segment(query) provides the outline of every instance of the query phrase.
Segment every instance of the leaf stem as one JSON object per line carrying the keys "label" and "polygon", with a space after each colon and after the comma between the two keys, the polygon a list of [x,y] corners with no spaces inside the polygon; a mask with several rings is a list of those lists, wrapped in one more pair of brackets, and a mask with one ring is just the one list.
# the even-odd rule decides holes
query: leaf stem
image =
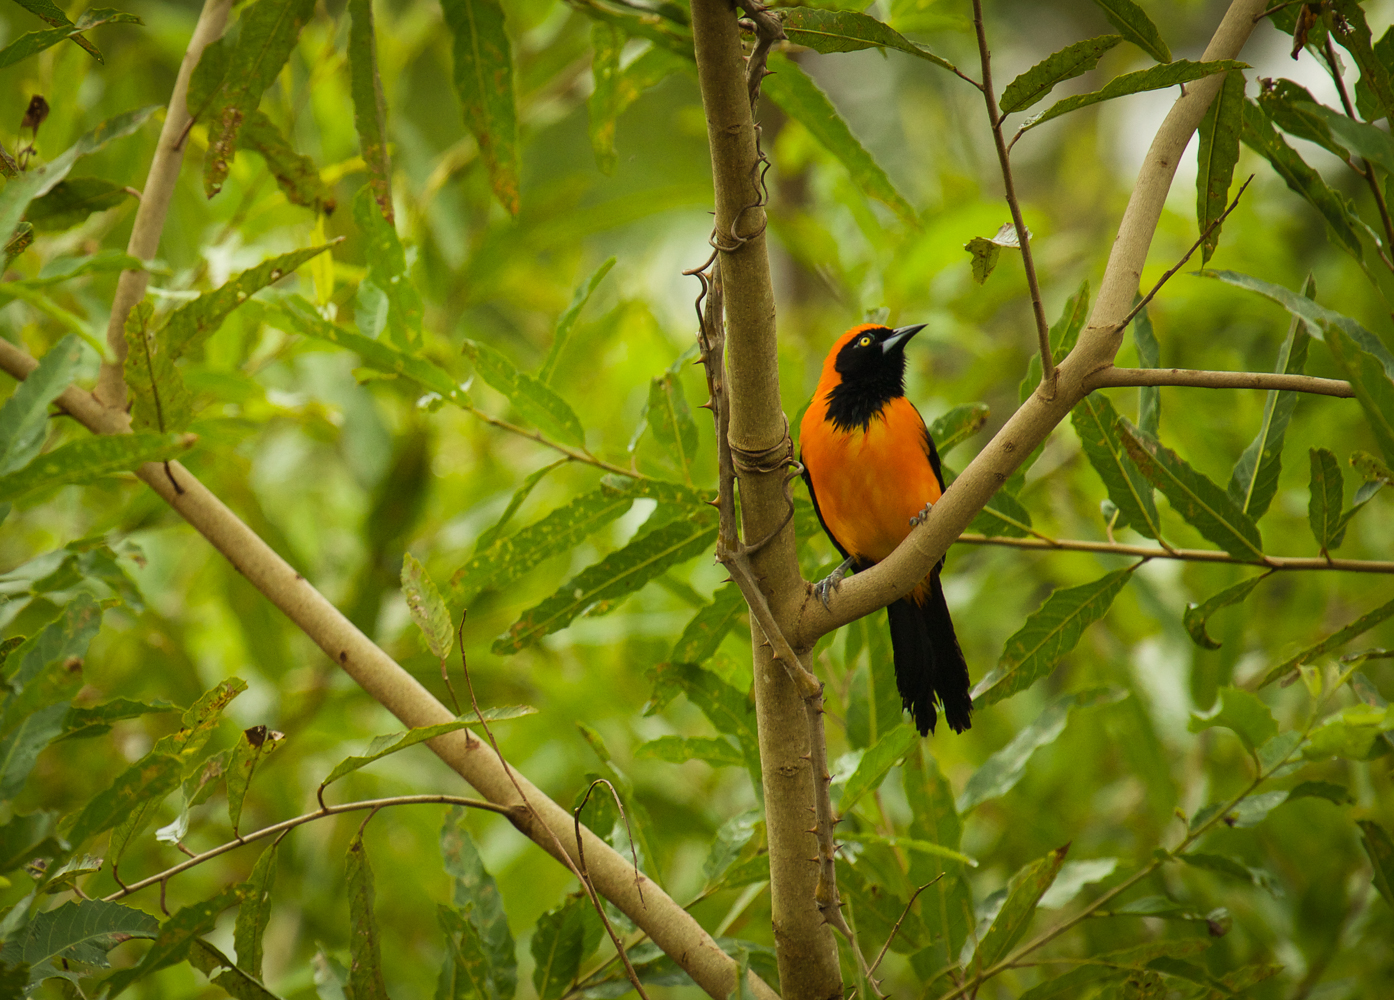
{"label": "leaf stem", "polygon": [[463,408],[480,420],[492,426],[535,441],[564,455],[569,459],[596,467],[624,477],[639,479],[649,479],[653,478],[631,468],[627,468],[610,463],[596,457],[586,450],[574,448],[547,438],[541,431],[528,429],[491,415],[473,406],[467,406]]}

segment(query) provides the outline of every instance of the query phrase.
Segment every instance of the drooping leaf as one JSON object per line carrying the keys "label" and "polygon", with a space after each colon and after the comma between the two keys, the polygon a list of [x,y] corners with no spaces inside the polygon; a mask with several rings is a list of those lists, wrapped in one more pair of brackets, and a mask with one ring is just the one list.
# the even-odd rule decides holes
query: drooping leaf
{"label": "drooping leaf", "polygon": [[370,743],[365,754],[350,756],[342,760],[335,766],[321,783],[322,788],[359,769],[382,758],[441,735],[468,727],[472,722],[464,719],[458,719],[450,722],[410,729],[406,731],[376,737]]}
{"label": "drooping leaf", "polygon": [[746,761],[738,745],[724,737],[682,737],[666,735],[640,745],[634,748],[634,758],[658,759],[669,763],[682,763],[692,760],[700,760],[714,767],[731,766],[746,766]]}
{"label": "drooping leaf", "polygon": [[1119,417],[1110,400],[1101,393],[1091,393],[1071,410],[1071,423],[1079,437],[1086,456],[1104,483],[1110,500],[1119,510],[1118,527],[1130,526],[1147,538],[1160,538],[1160,521],[1151,484],[1129,456],[1118,429]]}
{"label": "drooping leaf", "polygon": [[1007,746],[995,753],[972,775],[955,803],[955,810],[960,817],[986,801],[1001,797],[1018,784],[1032,755],[1039,749],[1052,743],[1063,733],[1068,717],[1073,710],[1098,705],[1112,704],[1126,695],[1120,689],[1096,688],[1070,694],[1062,695],[1052,700],[1030,725],[1018,733]]}
{"label": "drooping leaf", "polygon": [[[0,69],[6,68],[71,38],[76,41],[81,38],[80,33],[106,24],[119,23],[143,24],[140,18],[132,14],[103,8],[90,10],[81,15],[75,24],[33,31],[24,34],[0,50]],[[92,48],[92,53],[102,62],[100,55]]]}
{"label": "drooping leaf", "polygon": [[183,762],[176,757],[162,754],[147,756],[123,772],[108,789],[91,799],[79,814],[66,834],[67,838],[76,848],[91,837],[126,821],[133,810],[152,802],[157,802],[180,785],[183,775]]}
{"label": "drooping leaf", "polygon": [[1331,34],[1352,56],[1360,70],[1360,78],[1366,90],[1374,97],[1385,116],[1394,115],[1394,80],[1390,68],[1375,52],[1371,33],[1364,11],[1355,0],[1335,0],[1333,5],[1336,16],[1331,19]]}
{"label": "drooping leaf", "polygon": [[1019,235],[1013,223],[1003,224],[993,237],[974,237],[963,247],[971,256],[971,268],[974,281],[983,285],[995,268],[1002,248],[1020,249]]}
{"label": "drooping leaf", "polygon": [[1117,867],[1119,859],[1111,857],[1066,862],[1061,868],[1050,888],[1042,895],[1037,907],[1049,909],[1058,909],[1070,903],[1086,885],[1097,883],[1111,875]]}
{"label": "drooping leaf", "polygon": [[[1241,70],[1232,70],[1225,75],[1224,82],[1211,103],[1198,130],[1197,217],[1198,232],[1203,233],[1225,212],[1234,169],[1239,155],[1240,134],[1242,126],[1245,79]],[[1218,246],[1220,231],[1218,226],[1205,237],[1202,248],[1202,263],[1208,262]]]}
{"label": "drooping leaf", "polygon": [[237,145],[242,125],[257,107],[263,93],[277,78],[295,46],[302,28],[314,13],[314,0],[257,0],[241,10],[237,43],[227,54],[226,75],[203,119],[208,127],[208,147],[204,161],[204,189],[210,199],[221,190]]}
{"label": "drooping leaf", "polygon": [[526,611],[492,647],[495,654],[511,654],[531,645],[546,635],[564,628],[579,615],[603,613],[665,571],[706,551],[715,541],[717,528],[704,520],[679,520],[669,524],[609,555],[563,584],[555,594]]}
{"label": "drooping leaf", "polygon": [[990,415],[990,407],[984,403],[975,403],[952,408],[930,423],[929,430],[941,459],[951,450],[978,432],[986,423]]}
{"label": "drooping leaf", "polygon": [[388,341],[401,350],[419,350],[423,341],[423,307],[420,295],[411,279],[404,249],[391,222],[387,220],[376,206],[372,187],[366,184],[354,198],[353,217],[365,240],[364,251],[368,266],[367,273],[359,283],[357,294],[357,320],[360,331],[378,340],[380,331],[385,329]]}
{"label": "drooping leaf", "polygon": [[446,937],[447,951],[436,991],[437,1000],[493,1000],[493,988],[488,957],[485,953],[478,931],[456,908],[442,904],[437,907],[438,921]]}
{"label": "drooping leaf", "polygon": [[475,553],[480,553],[489,548],[502,536],[504,530],[511,522],[514,516],[540,481],[550,472],[571,460],[563,457],[530,473],[514,492],[506,508],[496,521],[478,536],[475,545]]}
{"label": "drooping leaf", "polygon": [[271,895],[277,872],[277,844],[274,840],[260,855],[246,882],[248,892],[240,903],[234,933],[234,945],[237,956],[237,967],[258,978],[262,976],[263,939],[271,914]]}
{"label": "drooping leaf", "polygon": [[[61,8],[50,0],[15,0],[19,5],[37,16],[46,23],[58,27],[65,27],[73,24]],[[96,46],[84,37],[78,35],[71,39],[100,63],[105,61]]]}
{"label": "drooping leaf", "polygon": [[[873,619],[867,618],[857,623],[855,632],[849,632],[845,655],[849,665],[854,664],[847,700],[846,730],[849,746],[864,750],[875,744],[887,733],[901,725],[904,711],[895,676],[893,651],[890,644],[888,632]],[[863,647],[867,652],[866,662],[860,662],[860,652]]]}
{"label": "drooping leaf", "polygon": [[669,451],[677,461],[678,468],[686,471],[694,460],[698,443],[698,431],[690,411],[682,385],[675,372],[670,369],[663,374],[652,379],[645,414],[648,426],[655,441]]}
{"label": "drooping leaf", "polygon": [[1170,51],[1157,28],[1142,8],[1130,0],[1095,0],[1113,25],[1131,42],[1149,54],[1160,63],[1171,63]]}
{"label": "drooping leaf", "polygon": [[354,1000],[388,1000],[382,968],[380,936],[374,912],[375,895],[373,874],[360,831],[350,842],[347,854],[347,884],[350,914],[350,961],[348,986]]}
{"label": "drooping leaf", "polygon": [[746,607],[743,597],[735,583],[729,583],[718,588],[713,595],[712,601],[700,608],[684,628],[668,659],[673,662],[701,664],[711,657],[719,647],[724,637]]}
{"label": "drooping leaf", "polygon": [[48,406],[72,383],[82,356],[80,344],[76,335],[67,335],[40,359],[38,367],[16,386],[14,392],[0,407],[0,476],[18,470],[30,462],[40,451],[48,432]]}
{"label": "drooping leaf", "polygon": [[1194,643],[1201,648],[1213,650],[1221,648],[1221,643],[1210,637],[1205,627],[1211,616],[1223,608],[1242,602],[1267,575],[1266,573],[1226,588],[1205,601],[1200,603],[1188,603],[1183,614],[1183,624]]}
{"label": "drooping leaf", "polygon": [[1304,781],[1295,786],[1288,793],[1286,801],[1292,801],[1303,798],[1321,798],[1338,805],[1348,804],[1354,800],[1346,787],[1332,782],[1322,781]]}
{"label": "drooping leaf", "polygon": [[513,1000],[517,983],[516,950],[496,881],[486,869],[464,825],[464,810],[454,807],[443,825],[440,840],[446,873],[454,879],[453,901],[455,909],[475,933],[488,983],[488,991],[479,995],[504,1000]]}
{"label": "drooping leaf", "polygon": [[777,53],[772,53],[768,62],[773,75],[765,79],[762,91],[788,115],[797,121],[847,169],[854,184],[865,196],[881,201],[909,225],[918,227],[918,218],[913,208],[895,188],[887,175],[852,133],[824,93],[797,63]]}
{"label": "drooping leaf", "polygon": [[151,946],[133,968],[119,970],[106,981],[107,996],[114,998],[130,986],[154,972],[185,959],[194,940],[211,931],[219,915],[228,908],[239,903],[246,893],[245,886],[238,885],[227,889],[210,899],[181,908],[160,926]]}
{"label": "drooping leaf", "polygon": [[280,1000],[253,975],[240,968],[225,954],[202,938],[191,941],[187,952],[190,964],[204,974],[212,984],[219,987],[236,1000]]}
{"label": "drooping leaf", "polygon": [[148,462],[162,461],[175,458],[195,443],[191,435],[138,433],[129,435],[100,436],[72,441],[38,457],[22,469],[0,477],[0,502],[15,499],[35,490],[92,482],[115,473],[132,470]]}
{"label": "drooping leaf", "polygon": [[336,203],[330,188],[326,185],[313,161],[307,156],[297,153],[289,140],[275,123],[263,112],[254,108],[242,124],[238,138],[239,148],[260,154],[281,191],[290,202],[323,214],[333,213]]}
{"label": "drooping leaf", "polygon": [[1333,633],[1320,642],[1302,651],[1270,670],[1258,684],[1259,688],[1284,677],[1301,666],[1336,649],[1394,615],[1394,599],[1359,617],[1353,622]]}
{"label": "drooping leaf", "polygon": [[918,747],[919,737],[914,727],[902,723],[881,735],[875,744],[868,749],[853,773],[844,784],[838,807],[840,813],[847,814],[860,798],[879,787],[892,766],[898,763],[905,755]]}
{"label": "drooping leaf", "polygon": [[383,217],[391,225],[395,220],[391,190],[391,166],[386,135],[386,109],[377,60],[376,33],[371,0],[349,0],[350,28],[347,53],[350,79],[350,90],[354,105],[354,117],[361,155],[368,169],[369,178],[368,185]]}
{"label": "drooping leaf", "polygon": [[1252,693],[1241,689],[1226,686],[1219,690],[1219,707],[1209,714],[1204,716],[1193,713],[1188,726],[1190,732],[1199,732],[1214,727],[1225,727],[1236,733],[1251,753],[1278,733],[1278,726],[1267,706]]}
{"label": "drooping leaf", "polygon": [[1129,455],[1141,471],[1169,500],[1174,510],[1205,537],[1239,559],[1262,560],[1262,543],[1258,529],[1252,518],[1239,509],[1224,491],[1159,442],[1144,435],[1121,417],[1115,427]]}
{"label": "drooping leaf", "polygon": [[40,232],[60,232],[71,228],[86,220],[92,213],[113,208],[125,202],[131,195],[127,187],[94,177],[80,177],[61,181],[50,189],[48,193],[31,202],[25,214],[26,220]]}
{"label": "drooping leaf", "polygon": [[986,967],[1002,959],[1025,932],[1037,908],[1040,899],[1050,887],[1061,868],[1069,845],[1065,845],[1019,871],[1010,881],[1007,899],[975,951],[974,960]]}
{"label": "drooping leaf", "polygon": [[1054,53],[1015,78],[1003,89],[999,103],[1003,114],[1024,111],[1039,101],[1059,83],[1075,78],[1094,69],[1102,55],[1124,40],[1123,35],[1102,36],[1078,42]]}
{"label": "drooping leaf", "polygon": [[1344,501],[1344,485],[1340,467],[1334,454],[1328,449],[1309,449],[1311,472],[1309,490],[1308,520],[1314,537],[1322,553],[1337,548],[1344,534],[1344,526],[1340,526],[1340,535],[1337,534]]}
{"label": "drooping leaf", "polygon": [[1117,77],[1100,90],[1061,99],[1042,112],[1023,123],[1018,132],[1025,132],[1064,114],[1105,101],[1128,95],[1180,85],[1230,70],[1248,68],[1246,64],[1230,60],[1221,60],[1210,62],[1192,62],[1188,60],[1178,60]]}
{"label": "drooping leaf", "polygon": [[583,894],[569,896],[562,905],[542,914],[538,919],[530,950],[534,959],[533,982],[539,1000],[560,1000],[580,972],[580,965],[598,946],[602,929],[588,898]]}
{"label": "drooping leaf", "polygon": [[620,57],[628,36],[616,25],[597,20],[591,27],[593,90],[587,102],[589,131],[592,148],[599,169],[607,175],[613,174],[617,161],[615,146],[616,121],[619,111],[619,97],[616,84],[621,70]]}
{"label": "drooping leaf", "polygon": [[137,303],[127,316],[124,329],[127,351],[124,367],[124,377],[131,396],[132,425],[139,429],[151,428],[163,434],[185,429],[193,416],[193,398],[174,362],[176,354],[172,352],[168,338],[155,329],[153,304],[147,299]]}
{"label": "drooping leaf", "polygon": [[1394,841],[1383,827],[1373,820],[1361,820],[1357,822],[1362,832],[1362,845],[1370,859],[1374,873],[1373,884],[1390,907],[1394,908]]}
{"label": "drooping leaf", "polygon": [[510,214],[517,215],[520,207],[517,126],[511,46],[505,27],[504,10],[495,0],[443,0],[442,9],[453,40],[454,83],[466,125],[475,137],[488,170],[494,195]]}
{"label": "drooping leaf", "polygon": [[545,433],[576,447],[584,447],[584,430],[570,405],[548,386],[532,376],[519,371],[506,357],[492,347],[468,339],[463,342],[464,353],[469,357],[479,375],[494,389],[509,399],[524,419]]}
{"label": "drooping leaf", "polygon": [[154,938],[159,930],[159,920],[141,910],[117,903],[93,899],[78,899],[41,913],[6,941],[0,953],[0,960],[10,966],[25,965],[29,967],[28,983],[35,986],[45,979],[57,977],[76,979],[76,973],[67,969],[68,962],[101,969],[109,967],[107,953],[118,944],[130,938]]}
{"label": "drooping leaf", "polygon": [[977,683],[972,692],[976,708],[990,705],[1028,687],[1050,672],[1057,662],[1074,648],[1086,628],[1105,614],[1117,594],[1127,582],[1136,566],[1130,566],[1083,585],[1054,591],[1046,601],[1007,642],[998,665]]}
{"label": "drooping leaf", "polygon": [[1257,99],[1260,107],[1274,124],[1292,136],[1316,143],[1344,161],[1350,158],[1350,152],[1337,141],[1327,120],[1316,111],[1317,101],[1307,89],[1289,80],[1280,79],[1263,86]]}
{"label": "drooping leaf", "polygon": [[1377,356],[1352,340],[1344,330],[1334,327],[1327,331],[1327,342],[1333,357],[1342,373],[1350,383],[1372,433],[1383,454],[1385,461],[1394,464],[1394,381]]}
{"label": "drooping leaf", "polygon": [[236,836],[243,804],[255,769],[262,759],[278,748],[285,738],[284,734],[261,725],[245,729],[234,747],[226,769],[227,803],[229,821]]}
{"label": "drooping leaf", "polygon": [[554,380],[558,364],[585,306],[601,282],[614,266],[618,258],[608,257],[586,281],[575,289],[570,304],[558,319],[548,353],[536,376],[542,383],[550,385]]}
{"label": "drooping leaf", "polygon": [[785,10],[784,29],[790,41],[822,53],[857,51],[873,47],[894,49],[926,60],[952,71],[952,64],[869,15],[852,10],[835,10],[810,7],[793,7]]}
{"label": "drooping leaf", "polygon": [[403,593],[413,620],[421,631],[432,654],[443,661],[450,655],[454,637],[454,627],[450,613],[439,591],[423,566],[409,553],[405,553],[401,575]]}

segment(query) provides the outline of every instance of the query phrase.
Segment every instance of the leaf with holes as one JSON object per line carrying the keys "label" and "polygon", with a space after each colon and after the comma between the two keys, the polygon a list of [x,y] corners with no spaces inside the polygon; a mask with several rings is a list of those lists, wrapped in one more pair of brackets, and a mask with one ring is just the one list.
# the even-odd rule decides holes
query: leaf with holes
{"label": "leaf with holes", "polygon": [[264,725],[259,725],[244,730],[233,750],[226,771],[227,800],[228,815],[234,834],[237,835],[240,816],[254,770],[264,757],[275,751],[284,740],[285,735]]}
{"label": "leaf with holes", "polygon": [[239,148],[255,152],[262,157],[281,191],[290,202],[324,214],[332,213],[336,205],[332,192],[321,176],[313,161],[307,156],[297,153],[280,128],[264,112],[253,110],[242,126],[238,138]]}
{"label": "leaf with holes", "polygon": [[173,360],[179,355],[172,351],[169,339],[154,328],[154,305],[147,299],[137,303],[127,316],[124,329],[127,351],[124,367],[125,381],[130,392],[132,424],[137,429],[152,428],[162,433],[184,430],[193,416],[193,398]]}
{"label": "leaf with holes", "polygon": [[65,978],[75,982],[80,974],[77,969],[69,969],[69,963],[103,970],[110,965],[107,955],[117,944],[132,938],[154,939],[160,926],[156,918],[140,910],[117,903],[94,899],[77,899],[36,915],[29,923],[13,932],[0,952],[0,960],[10,966],[25,965],[29,967],[28,984],[32,987],[49,978]]}
{"label": "leaf with holes", "polygon": [[519,210],[518,129],[514,90],[511,45],[506,31],[504,9],[494,0],[443,0],[442,7],[446,24],[453,38],[454,85],[461,104],[465,123],[475,138],[487,168],[494,194],[509,213],[516,216]]}
{"label": "leaf with holes", "polygon": [[388,1000],[382,968],[380,936],[374,911],[375,897],[374,877],[360,830],[353,838],[348,847],[346,877],[350,915],[350,932],[349,949],[351,958],[348,985],[354,1000]]}

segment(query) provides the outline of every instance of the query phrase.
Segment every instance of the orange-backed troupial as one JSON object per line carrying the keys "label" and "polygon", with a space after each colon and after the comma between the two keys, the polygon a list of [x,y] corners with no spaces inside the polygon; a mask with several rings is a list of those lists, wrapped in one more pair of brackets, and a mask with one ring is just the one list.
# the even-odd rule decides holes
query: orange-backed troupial
{"label": "orange-backed troupial", "polygon": [[[847,569],[861,570],[887,557],[942,494],[944,483],[934,443],[917,409],[904,395],[905,345],[924,325],[891,328],[868,324],[851,328],[830,348],[816,390],[801,422],[800,448],[805,477],[821,524],[846,561],[816,588],[824,602]],[[949,725],[958,733],[970,727],[972,704],[967,666],[957,641],[940,580],[942,560],[911,593],[887,607],[898,689],[922,736],[933,730],[937,720],[936,703],[942,707]]]}

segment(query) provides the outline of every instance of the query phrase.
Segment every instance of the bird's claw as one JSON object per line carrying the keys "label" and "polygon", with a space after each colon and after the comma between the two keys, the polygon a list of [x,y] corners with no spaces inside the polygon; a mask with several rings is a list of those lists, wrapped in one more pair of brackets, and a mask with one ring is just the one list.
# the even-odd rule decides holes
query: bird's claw
{"label": "bird's claw", "polygon": [[813,588],[815,596],[819,599],[826,609],[829,605],[829,598],[837,589],[843,577],[852,566],[855,560],[849,557],[827,576],[815,584]]}
{"label": "bird's claw", "polygon": [[917,527],[925,522],[928,518],[933,505],[933,502],[928,502],[918,514],[909,519],[909,523],[911,527]]}

